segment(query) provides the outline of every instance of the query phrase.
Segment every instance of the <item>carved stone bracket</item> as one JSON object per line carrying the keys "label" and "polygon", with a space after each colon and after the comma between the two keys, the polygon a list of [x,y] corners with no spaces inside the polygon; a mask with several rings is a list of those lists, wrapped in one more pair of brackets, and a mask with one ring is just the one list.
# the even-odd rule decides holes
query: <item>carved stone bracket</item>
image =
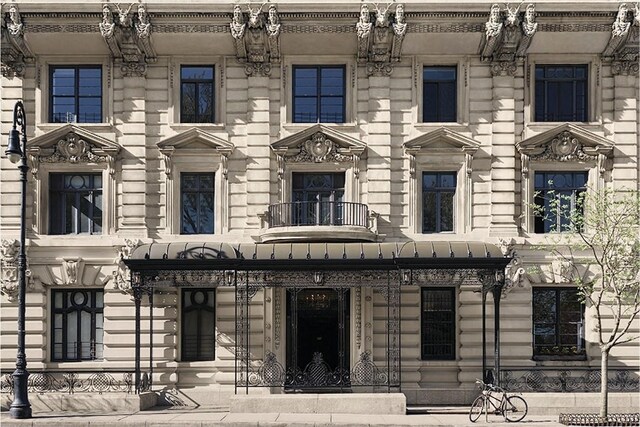
{"label": "carved stone bracket", "polygon": [[78,286],[83,284],[82,277],[83,276],[84,264],[82,258],[78,257],[74,258],[63,258],[62,263],[63,279],[64,285],[74,286]]}
{"label": "carved stone bracket", "polygon": [[106,163],[108,168],[109,174],[113,177],[115,173],[115,160],[120,147],[115,146],[111,147],[104,146],[100,147],[90,142],[74,132],[69,132],[51,148],[46,148],[34,146],[28,148],[28,155],[31,165],[31,172],[37,178],[40,163],[69,163],[73,164],[82,163]]}
{"label": "carved stone bracket", "polygon": [[612,74],[616,75],[621,74],[632,75],[637,76],[639,68],[638,64],[639,56],[638,44],[640,43],[640,4],[636,4],[633,11],[623,2],[619,7],[615,22],[612,25],[612,30],[610,39],[602,54],[603,61],[611,63]]}
{"label": "carved stone bracket", "polygon": [[281,26],[276,5],[271,3],[266,13],[262,12],[263,4],[255,9],[247,4],[247,14],[243,13],[240,5],[234,5],[233,16],[230,25],[230,29],[236,52],[236,57],[239,62],[245,64],[245,73],[249,76],[260,75],[267,76],[271,75],[272,65],[280,62],[280,40]]}
{"label": "carved stone bracket", "polygon": [[382,6],[374,3],[375,13],[370,12],[369,6],[365,3],[361,7],[360,17],[356,27],[356,31],[358,39],[358,50],[357,57],[358,63],[367,64],[367,75],[382,75],[387,76],[391,74],[393,70],[392,64],[401,61],[402,46],[407,30],[407,24],[405,20],[403,4],[396,4],[395,13],[391,13],[392,3]]}
{"label": "carved stone bracket", "polygon": [[[137,13],[131,13],[134,4],[130,4],[126,10],[122,9],[119,4],[112,5],[106,2],[103,6],[103,13],[102,20],[99,25],[100,31],[112,55],[120,66],[120,70],[125,77],[145,77],[147,63],[153,63],[158,59],[153,47],[151,39],[152,26],[144,4],[139,3],[137,7]],[[112,8],[116,9],[115,13]]]}
{"label": "carved stone bracket", "polygon": [[[0,294],[6,296],[10,302],[16,301],[18,294],[18,268],[18,257],[20,249],[19,241],[14,239],[10,240],[2,239],[0,247]],[[26,279],[27,289],[33,289],[34,285],[31,279],[31,271],[26,269]]]}
{"label": "carved stone bracket", "polygon": [[124,260],[130,258],[136,248],[142,245],[142,241],[138,239],[124,239],[124,245],[118,247],[118,251],[117,266],[114,272],[113,279],[114,277],[114,287],[124,293],[132,293],[131,280],[131,273],[128,267],[125,265]]}
{"label": "carved stone bracket", "polygon": [[24,39],[24,24],[22,20],[16,4],[10,4],[8,13],[1,19],[1,40],[0,44],[1,72],[4,77],[10,78],[15,76],[20,77],[24,75],[26,68],[26,64],[30,64],[34,62],[34,56]]}
{"label": "carved stone bracket", "polygon": [[517,69],[517,63],[525,57],[538,25],[535,21],[535,7],[532,3],[528,5],[525,12],[519,13],[520,5],[512,9],[507,3],[506,12],[501,12],[499,4],[494,4],[491,8],[489,20],[485,24],[485,33],[480,46],[480,56],[482,61],[492,63],[491,71],[493,76],[504,75],[513,76]]}

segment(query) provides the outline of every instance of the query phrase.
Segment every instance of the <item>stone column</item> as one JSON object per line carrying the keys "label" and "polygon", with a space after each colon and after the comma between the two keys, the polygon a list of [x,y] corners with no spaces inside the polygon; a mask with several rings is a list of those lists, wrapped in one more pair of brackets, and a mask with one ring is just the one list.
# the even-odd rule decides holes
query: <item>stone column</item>
{"label": "stone column", "polygon": [[516,175],[515,163],[516,159],[515,138],[515,80],[513,75],[506,74],[502,75],[494,75],[492,80],[493,108],[492,133],[491,194],[491,216],[490,235],[495,236],[516,236],[518,231],[515,219],[516,211],[516,195],[515,191]]}
{"label": "stone column", "polygon": [[146,166],[146,133],[145,114],[146,80],[144,76],[130,75],[114,81],[114,113],[116,126],[121,135],[118,139],[119,144],[123,146],[121,152],[122,180],[119,188],[120,198],[120,211],[117,216],[119,220],[119,234],[143,238],[147,236],[146,221],[146,196],[145,192]]}

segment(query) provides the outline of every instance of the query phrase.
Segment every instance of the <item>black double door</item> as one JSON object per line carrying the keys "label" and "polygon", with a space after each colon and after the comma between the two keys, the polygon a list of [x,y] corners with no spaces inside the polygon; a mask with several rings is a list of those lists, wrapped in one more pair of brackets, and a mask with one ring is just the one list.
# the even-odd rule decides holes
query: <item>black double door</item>
{"label": "black double door", "polygon": [[298,388],[348,387],[349,369],[349,289],[304,288],[287,290],[287,369],[298,373],[291,385]]}

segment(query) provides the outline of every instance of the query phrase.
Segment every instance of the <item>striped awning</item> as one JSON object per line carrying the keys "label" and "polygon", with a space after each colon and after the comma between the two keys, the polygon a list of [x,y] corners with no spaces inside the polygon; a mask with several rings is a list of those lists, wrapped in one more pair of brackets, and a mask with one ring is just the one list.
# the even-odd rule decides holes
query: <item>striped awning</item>
{"label": "striped awning", "polygon": [[455,267],[484,268],[504,267],[510,261],[496,245],[482,242],[410,241],[411,242],[359,243],[322,243],[318,242],[302,243],[243,243],[239,244],[221,243],[159,243],[145,244],[137,247],[125,262],[132,270],[165,269],[262,269],[347,268],[351,269],[366,268],[451,268]]}

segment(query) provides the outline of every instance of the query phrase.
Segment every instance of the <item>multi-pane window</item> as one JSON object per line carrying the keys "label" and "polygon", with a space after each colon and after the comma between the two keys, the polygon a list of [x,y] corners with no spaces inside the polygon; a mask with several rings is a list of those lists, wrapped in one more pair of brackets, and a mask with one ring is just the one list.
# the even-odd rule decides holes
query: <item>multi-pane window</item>
{"label": "multi-pane window", "polygon": [[181,234],[214,234],[214,173],[181,173]]}
{"label": "multi-pane window", "polygon": [[55,361],[75,361],[103,359],[103,290],[71,289],[68,290],[52,290],[52,298],[53,312],[52,310],[53,345],[51,358]]}
{"label": "multi-pane window", "polygon": [[292,223],[296,225],[341,225],[343,221],[344,208],[343,203],[345,180],[345,173],[292,173],[293,182],[292,195],[293,206],[292,211]]}
{"label": "multi-pane window", "polygon": [[428,66],[423,68],[423,122],[455,122],[457,119],[456,108],[457,110],[457,93],[456,89],[457,81],[457,71],[455,66]]}
{"label": "multi-pane window", "polygon": [[191,65],[181,67],[181,115],[180,119],[182,123],[213,123],[215,119],[215,110],[214,105],[215,101],[214,84],[214,66],[197,66]]}
{"label": "multi-pane window", "polygon": [[577,288],[533,288],[533,338],[534,356],[573,356],[585,354],[584,341],[584,306],[580,300]]}
{"label": "multi-pane window", "polygon": [[182,361],[203,361],[215,359],[215,290],[211,289],[183,289],[182,298],[182,352]]}
{"label": "multi-pane window", "polygon": [[343,123],[345,119],[345,66],[294,66],[293,71],[293,122],[298,123]]}
{"label": "multi-pane window", "polygon": [[535,121],[571,121],[584,122],[588,120],[587,101],[588,70],[587,65],[537,65],[535,71]]}
{"label": "multi-pane window", "polygon": [[535,172],[535,203],[537,211],[535,217],[535,233],[541,233],[570,231],[580,224],[572,223],[573,214],[578,210],[582,210],[582,199],[586,188],[588,173],[584,172]]}
{"label": "multi-pane window", "polygon": [[102,71],[101,66],[86,66],[50,66],[50,102],[49,121],[57,123],[97,123],[102,122]]}
{"label": "multi-pane window", "polygon": [[423,172],[422,193],[423,212],[422,210],[423,233],[432,233],[454,231],[454,199],[456,188],[456,172]]}
{"label": "multi-pane window", "polygon": [[455,288],[421,288],[422,307],[421,320],[422,327],[421,338],[421,354],[422,360],[450,360],[455,359],[456,335],[455,308]]}
{"label": "multi-pane window", "polygon": [[74,174],[52,173],[50,177],[50,195],[49,199],[50,219],[49,233],[54,235],[69,234],[100,234],[102,230],[103,215],[102,210],[102,174]]}

